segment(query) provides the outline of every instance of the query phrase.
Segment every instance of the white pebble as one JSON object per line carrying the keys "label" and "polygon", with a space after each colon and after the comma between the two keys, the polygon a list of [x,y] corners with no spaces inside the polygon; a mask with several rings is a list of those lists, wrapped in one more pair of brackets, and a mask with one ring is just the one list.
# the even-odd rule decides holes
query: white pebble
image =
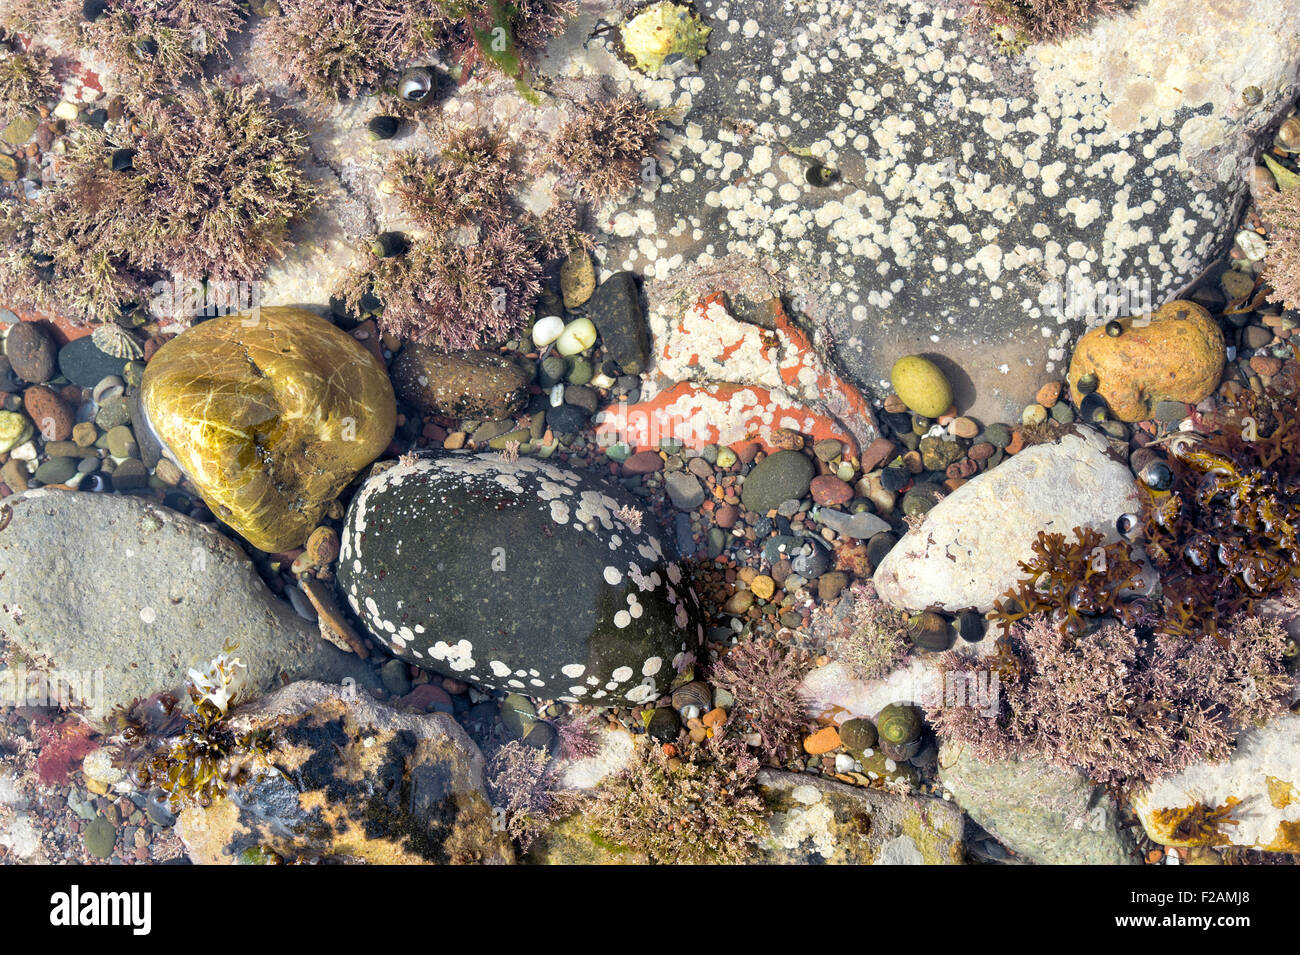
{"label": "white pebble", "polygon": [[570,356],[578,354],[595,344],[597,336],[597,331],[594,325],[589,319],[582,318],[569,323],[555,342],[556,350],[562,356]]}
{"label": "white pebble", "polygon": [[543,348],[551,344],[561,337],[565,327],[562,317],[556,316],[546,316],[539,319],[534,325],[532,331],[532,340],[537,347]]}

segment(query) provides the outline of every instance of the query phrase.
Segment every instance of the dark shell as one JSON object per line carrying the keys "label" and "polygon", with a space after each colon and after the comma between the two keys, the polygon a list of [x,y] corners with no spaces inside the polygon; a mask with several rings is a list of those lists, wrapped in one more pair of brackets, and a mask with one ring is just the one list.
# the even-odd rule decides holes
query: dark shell
{"label": "dark shell", "polygon": [[987,628],[987,622],[984,616],[974,611],[965,611],[958,616],[958,628],[961,638],[968,642],[978,642],[984,638]]}
{"label": "dark shell", "polygon": [[375,116],[369,120],[367,126],[370,136],[375,140],[385,140],[393,138],[397,133],[400,126],[400,120],[392,116]]}
{"label": "dark shell", "polygon": [[1075,385],[1076,389],[1083,395],[1087,395],[1095,392],[1099,386],[1099,379],[1097,375],[1091,371],[1080,376]]}
{"label": "dark shell", "polygon": [[940,652],[951,648],[955,641],[956,635],[948,619],[940,614],[927,611],[913,618],[907,630],[908,635],[914,645],[920,649],[935,652]]}
{"label": "dark shell", "polygon": [[880,742],[879,749],[886,757],[899,763],[905,762],[915,756],[920,750],[922,742],[919,738],[906,743],[899,745],[884,741]]}
{"label": "dark shell", "polygon": [[647,726],[647,732],[652,738],[661,742],[669,742],[675,740],[680,733],[681,723],[676,711],[670,707],[660,707],[653,712]]}
{"label": "dark shell", "polygon": [[706,683],[699,681],[693,681],[674,691],[672,695],[672,707],[685,719],[697,718],[712,709],[712,691]]}
{"label": "dark shell", "polygon": [[1099,423],[1109,418],[1109,408],[1104,399],[1098,393],[1094,392],[1084,396],[1079,406],[1080,414],[1084,421],[1091,423]]}

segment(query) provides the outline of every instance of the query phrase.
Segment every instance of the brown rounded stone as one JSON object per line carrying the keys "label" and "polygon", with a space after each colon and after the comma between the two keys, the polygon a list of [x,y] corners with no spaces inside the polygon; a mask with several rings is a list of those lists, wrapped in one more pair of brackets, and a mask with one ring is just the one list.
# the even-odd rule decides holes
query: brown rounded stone
{"label": "brown rounded stone", "polygon": [[479,418],[499,420],[511,417],[521,409],[527,400],[530,377],[527,371],[513,360],[492,352],[471,351],[455,354],[444,354],[429,346],[412,343],[404,347],[392,364],[391,377],[397,397],[423,411],[453,418]]}
{"label": "brown rounded stone", "polygon": [[71,437],[75,420],[74,414],[64,401],[52,389],[42,386],[30,386],[24,393],[24,408],[40,433],[46,441],[65,441]]}
{"label": "brown rounded stone", "polygon": [[733,528],[739,517],[739,508],[732,504],[724,504],[715,510],[714,515],[714,520],[716,525],[721,528],[728,529]]}
{"label": "brown rounded stone", "polygon": [[663,460],[657,451],[647,450],[631,454],[623,464],[624,472],[630,475],[640,475],[658,472],[663,469]]}
{"label": "brown rounded stone", "polygon": [[853,498],[853,489],[849,484],[832,475],[823,475],[813,479],[810,486],[811,495],[816,503],[823,506],[833,506],[846,503]]}
{"label": "brown rounded stone", "polygon": [[1058,381],[1053,381],[1042,385],[1036,394],[1036,402],[1046,408],[1051,408],[1059,399],[1062,389],[1062,384]]}
{"label": "brown rounded stone", "polygon": [[996,448],[991,444],[987,442],[981,442],[971,446],[967,453],[968,457],[972,460],[977,462],[989,459],[996,452]]}
{"label": "brown rounded stone", "polygon": [[1077,405],[1083,398],[1076,385],[1083,374],[1092,373],[1098,377],[1098,394],[1105,400],[1116,418],[1130,423],[1152,418],[1155,403],[1166,400],[1196,404],[1212,393],[1221,377],[1225,359],[1225,344],[1221,330],[1203,307],[1190,301],[1178,300],[1164,304],[1154,316],[1139,316],[1117,320],[1122,333],[1116,336],[1108,334],[1104,325],[1093,329],[1081,338],[1072,357],[1068,377],[1072,398]]}

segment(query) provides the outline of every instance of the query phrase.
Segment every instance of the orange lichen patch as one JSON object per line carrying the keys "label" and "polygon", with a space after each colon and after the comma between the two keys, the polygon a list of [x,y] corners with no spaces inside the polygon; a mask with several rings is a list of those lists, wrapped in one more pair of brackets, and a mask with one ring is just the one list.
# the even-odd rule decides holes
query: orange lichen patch
{"label": "orange lichen patch", "polygon": [[660,372],[666,379],[714,382],[729,381],[787,393],[792,401],[821,405],[853,434],[855,446],[867,443],[875,437],[875,418],[868,401],[854,384],[843,379],[824,363],[808,337],[785,310],[779,296],[765,301],[758,306],[775,327],[768,328],[739,319],[730,312],[725,294],[716,292],[702,297],[669,324],[666,333],[656,341]]}
{"label": "orange lichen patch", "polygon": [[1292,783],[1273,776],[1266,776],[1266,783],[1270,801],[1275,808],[1284,809],[1300,797]]}
{"label": "orange lichen patch", "polygon": [[1273,841],[1261,847],[1269,851],[1291,853],[1300,852],[1300,821],[1283,821],[1278,824],[1277,835]]}
{"label": "orange lichen patch", "polygon": [[1149,836],[1155,841],[1164,845],[1187,848],[1201,846],[1209,847],[1231,845],[1232,840],[1225,827],[1239,825],[1232,816],[1234,808],[1242,801],[1236,797],[1228,797],[1222,805],[1214,806],[1198,803],[1189,806],[1156,808],[1143,815],[1142,820]]}
{"label": "orange lichen patch", "polygon": [[668,390],[637,404],[610,406],[596,416],[596,434],[603,447],[625,442],[634,451],[656,449],[663,438],[676,438],[689,448],[698,449],[710,444],[727,445],[756,440],[768,454],[778,450],[769,440],[774,429],[783,427],[798,431],[816,441],[834,437],[854,450],[858,445],[851,433],[835,417],[764,388],[731,383],[711,384],[680,382]]}

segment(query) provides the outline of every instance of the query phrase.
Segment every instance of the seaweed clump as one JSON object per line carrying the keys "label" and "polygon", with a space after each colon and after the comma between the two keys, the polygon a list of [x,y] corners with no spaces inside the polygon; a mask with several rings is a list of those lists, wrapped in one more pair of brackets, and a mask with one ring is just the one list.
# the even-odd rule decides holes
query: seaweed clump
{"label": "seaweed clump", "polygon": [[662,864],[739,864],[749,860],[767,830],[765,802],[755,789],[759,762],[739,743],[719,735],[672,756],[664,747],[649,745],[638,747],[636,761],[617,775],[601,782],[589,811],[595,830],[607,841],[646,853],[652,862]]}
{"label": "seaweed clump", "polygon": [[1032,43],[1054,43],[1067,38],[1083,29],[1098,16],[1116,13],[1132,8],[1137,0],[970,0],[967,22],[973,27],[988,34],[1002,52],[1018,54]]}
{"label": "seaweed clump", "polygon": [[771,764],[780,765],[798,753],[807,720],[806,707],[797,690],[812,665],[807,653],[769,640],[751,638],[735,645],[717,660],[712,670],[711,680],[715,687],[729,692],[736,701],[730,717],[735,724],[759,736],[762,756]]}
{"label": "seaweed clump", "polygon": [[0,48],[0,125],[6,124],[19,115],[32,110],[57,95],[58,89],[53,76],[44,60],[31,52],[18,50],[11,51]]}
{"label": "seaweed clump", "polygon": [[225,796],[228,789],[246,781],[256,760],[270,752],[271,740],[266,733],[235,734],[226,726],[226,718],[241,694],[241,673],[246,667],[238,658],[230,655],[234,646],[216,657],[204,671],[189,670],[187,689],[194,711],[186,715],[186,727],[159,752],[136,768],[136,782],[143,787],[157,786],[167,793],[170,807],[175,810],[194,804],[206,806]]}
{"label": "seaweed clump", "polygon": [[[1240,613],[1254,613],[1261,599],[1296,595],[1296,570],[1300,565],[1300,430],[1293,396],[1271,386],[1262,396],[1229,387],[1213,433],[1198,439],[1175,439],[1168,462],[1173,478],[1166,490],[1141,484],[1147,497],[1143,533],[1146,552],[1161,573],[1164,615],[1158,626],[1161,632],[1189,636],[1218,633],[1218,621]],[[1286,380],[1279,374],[1273,383]]]}
{"label": "seaweed clump", "polygon": [[1142,566],[1133,559],[1128,545],[1122,541],[1106,543],[1104,535],[1095,529],[1075,527],[1071,542],[1063,534],[1040,531],[1032,546],[1035,556],[1018,564],[1026,575],[994,605],[994,613],[1005,633],[1014,623],[1036,614],[1046,614],[1049,621],[1065,635],[1078,636],[1100,617],[1111,614],[1129,626],[1137,625],[1146,612],[1145,601],[1129,598],[1142,576]]}
{"label": "seaweed clump", "polygon": [[513,79],[527,92],[527,66],[551,35],[558,33],[577,8],[568,0],[355,0],[282,0],[283,15],[270,17],[259,28],[270,55],[290,84],[318,105],[379,88],[406,62],[444,50],[457,61],[459,77],[465,81],[482,66]]}
{"label": "seaweed clump", "polygon": [[866,681],[883,676],[896,667],[907,655],[910,646],[907,616],[881,601],[870,582],[852,584],[848,593],[833,610],[820,610],[814,618],[814,630],[822,640],[827,656],[848,668],[856,678]]}
{"label": "seaweed clump", "polygon": [[201,77],[205,58],[224,53],[231,36],[243,28],[244,16],[239,0],[106,0],[95,5],[78,0],[14,0],[2,25],[38,36],[50,36],[60,43],[105,62],[113,74],[132,83],[154,89],[172,86],[177,80]]}
{"label": "seaweed clump", "polygon": [[663,112],[646,106],[635,95],[625,95],[610,100],[582,107],[579,114],[562,125],[548,145],[544,158],[560,167],[573,182],[575,191],[597,202],[627,193],[641,183],[657,182],[654,157],[659,134],[658,127],[664,116]]}
{"label": "seaweed clump", "polygon": [[516,180],[511,146],[496,134],[472,127],[448,131],[435,157],[401,154],[391,162],[388,173],[405,213],[420,226],[420,234],[409,240],[381,234],[361,264],[342,282],[337,295],[351,308],[360,312],[377,311],[381,328],[388,333],[449,349],[475,348],[515,333],[530,314],[539,294],[544,264],[564,257],[572,248],[590,242],[579,230],[576,209],[558,202],[541,218],[526,211],[515,202],[511,189]]}
{"label": "seaweed clump", "polygon": [[[1039,756],[1068,769],[1081,769],[1095,781],[1114,784],[1127,780],[1148,781],[1177,772],[1196,761],[1226,759],[1239,732],[1248,725],[1265,723],[1284,709],[1295,683],[1282,664],[1289,638],[1278,623],[1244,615],[1233,619],[1223,640],[1160,636],[1144,641],[1131,629],[1112,623],[1076,639],[1063,634],[1041,615],[1017,625],[999,641],[1001,660],[999,705],[996,716],[969,705],[937,705],[926,712],[941,737],[970,747],[978,759],[991,760],[1023,755]],[[955,656],[947,661],[951,679],[973,677],[980,662]]]}
{"label": "seaweed clump", "polygon": [[142,304],[155,280],[252,281],[289,247],[289,226],[315,204],[316,192],[300,165],[307,153],[305,131],[279,116],[255,89],[216,82],[182,90],[166,100],[143,97],[132,106],[137,134],[121,123],[111,132],[84,125],[74,133],[61,180],[29,206],[0,208],[0,293],[14,305],[62,314],[76,321],[114,321],[127,303]]}
{"label": "seaweed clump", "polygon": [[1270,231],[1263,276],[1271,288],[1269,298],[1289,309],[1300,309],[1300,188],[1294,188],[1266,193],[1258,197],[1256,204],[1260,214],[1270,227]]}

